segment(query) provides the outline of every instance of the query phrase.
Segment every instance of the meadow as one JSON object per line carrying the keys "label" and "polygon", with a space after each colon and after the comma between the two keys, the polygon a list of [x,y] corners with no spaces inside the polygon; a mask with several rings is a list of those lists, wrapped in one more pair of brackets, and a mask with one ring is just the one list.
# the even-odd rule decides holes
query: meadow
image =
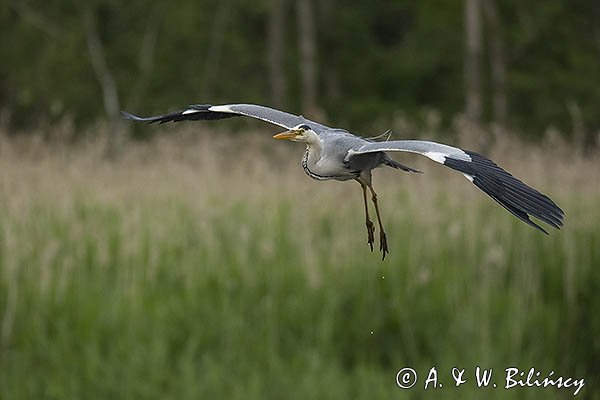
{"label": "meadow", "polygon": [[[147,142],[129,144],[117,160],[106,161],[96,141],[68,145],[41,140],[0,137],[0,398],[5,399],[218,399],[378,399],[463,398],[561,399],[573,397],[573,388],[502,388],[505,367],[534,368],[545,376],[553,369],[557,376],[586,378],[578,398],[600,398],[600,238],[600,153],[581,155],[558,140],[534,146],[508,139],[497,141],[489,155],[502,166],[551,197],[566,211],[565,227],[546,236],[517,220],[459,175],[428,160],[407,154],[396,158],[425,172],[421,175],[379,169],[374,175],[391,251],[385,261],[367,248],[359,184],[311,181],[299,167],[302,145],[271,141],[269,133],[236,135],[182,128]],[[396,372],[409,366],[419,373],[419,382],[410,390],[401,390],[396,383]],[[474,367],[492,368],[497,388],[476,388]],[[422,388],[428,371],[435,365],[443,388]],[[452,367],[465,368],[468,382],[456,388],[450,374]]]}

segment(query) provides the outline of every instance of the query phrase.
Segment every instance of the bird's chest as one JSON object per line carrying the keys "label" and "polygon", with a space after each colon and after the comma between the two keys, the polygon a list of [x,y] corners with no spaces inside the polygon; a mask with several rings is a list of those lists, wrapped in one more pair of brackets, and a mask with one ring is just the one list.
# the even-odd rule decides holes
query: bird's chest
{"label": "bird's chest", "polygon": [[325,156],[316,151],[312,151],[308,148],[302,159],[302,166],[306,174],[313,179],[322,180],[334,179],[339,180],[347,180],[357,178],[358,172],[350,170],[343,161],[343,157],[338,157],[334,155]]}

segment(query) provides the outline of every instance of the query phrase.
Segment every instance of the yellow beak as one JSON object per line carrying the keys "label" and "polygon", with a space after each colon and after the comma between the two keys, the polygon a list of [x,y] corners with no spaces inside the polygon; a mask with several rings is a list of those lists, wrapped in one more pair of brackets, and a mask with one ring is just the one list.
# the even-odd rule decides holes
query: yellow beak
{"label": "yellow beak", "polygon": [[290,130],[274,135],[273,138],[276,139],[291,139],[295,137],[296,137],[298,131],[296,130]]}

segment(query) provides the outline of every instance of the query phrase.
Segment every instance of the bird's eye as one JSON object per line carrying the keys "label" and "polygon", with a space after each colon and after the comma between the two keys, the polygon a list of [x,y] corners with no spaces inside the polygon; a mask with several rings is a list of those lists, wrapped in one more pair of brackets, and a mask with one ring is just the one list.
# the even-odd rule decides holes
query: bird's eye
{"label": "bird's eye", "polygon": [[299,128],[305,131],[310,130],[310,127],[307,125],[301,125]]}

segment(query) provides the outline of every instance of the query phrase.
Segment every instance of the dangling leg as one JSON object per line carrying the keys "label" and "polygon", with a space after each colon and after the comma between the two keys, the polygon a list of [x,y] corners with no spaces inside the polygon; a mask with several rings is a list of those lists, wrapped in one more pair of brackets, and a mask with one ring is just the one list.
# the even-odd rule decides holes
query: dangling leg
{"label": "dangling leg", "polygon": [[357,180],[360,184],[362,188],[363,192],[363,197],[365,208],[366,221],[366,225],[368,236],[368,244],[372,252],[373,251],[374,237],[374,223],[370,220],[369,215],[367,199],[367,189],[366,185],[361,182],[362,181]]}
{"label": "dangling leg", "polygon": [[374,204],[380,231],[380,250],[382,253],[382,260],[384,260],[387,253],[389,253],[387,245],[387,239],[386,234],[383,227],[378,206],[377,195],[373,189],[372,185],[368,185],[372,195],[372,200]]}

